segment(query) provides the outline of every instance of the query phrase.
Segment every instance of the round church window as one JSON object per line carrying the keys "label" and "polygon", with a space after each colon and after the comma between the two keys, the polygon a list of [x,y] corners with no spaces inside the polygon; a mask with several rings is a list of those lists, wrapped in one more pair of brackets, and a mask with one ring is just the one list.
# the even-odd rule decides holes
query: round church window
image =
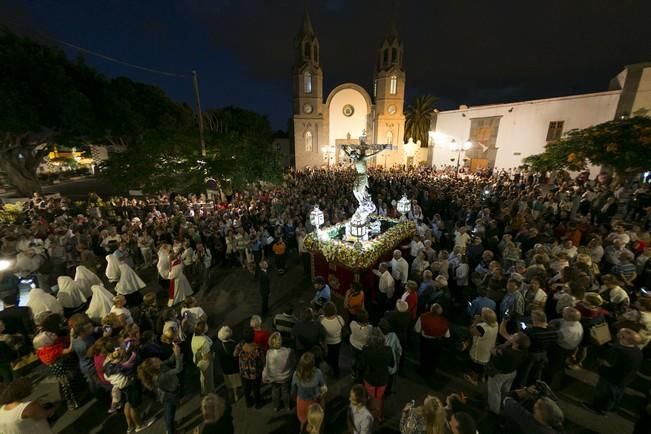
{"label": "round church window", "polygon": [[354,108],[352,105],[348,104],[345,104],[342,111],[344,115],[344,116],[348,117],[352,116],[354,112]]}

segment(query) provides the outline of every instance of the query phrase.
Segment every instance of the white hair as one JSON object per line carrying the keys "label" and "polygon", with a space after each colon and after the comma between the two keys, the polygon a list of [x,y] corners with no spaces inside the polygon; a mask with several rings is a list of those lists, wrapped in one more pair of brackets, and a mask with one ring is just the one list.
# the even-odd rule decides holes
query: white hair
{"label": "white hair", "polygon": [[250,321],[250,326],[253,328],[259,328],[262,324],[262,318],[258,315],[252,315]]}

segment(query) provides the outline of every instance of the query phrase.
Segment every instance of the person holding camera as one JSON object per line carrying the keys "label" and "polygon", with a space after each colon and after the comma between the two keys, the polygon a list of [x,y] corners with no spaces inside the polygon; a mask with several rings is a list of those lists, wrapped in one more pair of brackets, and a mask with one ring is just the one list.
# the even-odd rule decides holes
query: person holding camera
{"label": "person holding camera", "polygon": [[[557,434],[561,432],[564,419],[563,412],[553,399],[544,395],[536,386],[531,386],[525,389],[519,389],[512,392],[511,396],[505,398],[503,402],[502,414],[506,419],[506,428],[503,432],[529,434]],[[529,412],[525,403],[533,400],[533,408]]]}
{"label": "person holding camera", "polygon": [[[520,367],[526,362],[527,356],[527,351],[531,344],[530,339],[527,335],[521,332],[516,333],[508,336],[507,342],[492,349],[490,354],[492,355],[486,370],[488,378],[488,404],[491,411],[496,414],[500,414],[502,400],[502,396],[509,391]],[[506,320],[500,324],[500,335],[506,334]]]}

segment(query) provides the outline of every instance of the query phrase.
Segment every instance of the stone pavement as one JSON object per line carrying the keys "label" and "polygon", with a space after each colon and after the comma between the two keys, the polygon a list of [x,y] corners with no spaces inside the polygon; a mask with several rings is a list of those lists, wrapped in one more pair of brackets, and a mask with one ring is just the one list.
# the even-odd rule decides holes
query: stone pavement
{"label": "stone pavement", "polygon": [[[482,434],[499,432],[495,417],[488,414],[485,408],[485,385],[474,387],[465,382],[454,369],[460,365],[454,354],[446,353],[442,362],[443,371],[426,379],[419,373],[417,354],[407,353],[405,365],[398,377],[396,391],[385,400],[385,421],[376,433],[397,433],[402,407],[414,398],[418,403],[429,393],[443,398],[451,392],[464,392],[469,398],[469,404]],[[224,323],[231,326],[237,336],[252,314],[258,314],[261,306],[256,283],[252,276],[242,269],[217,270],[212,290],[199,293],[197,297],[209,316],[209,323],[215,330]],[[608,433],[627,434],[632,432],[632,419],[613,412],[605,417],[597,416],[581,407],[580,400],[590,398],[595,377],[580,373],[572,373],[580,381],[571,381],[559,394],[562,408],[568,420],[565,433]],[[58,434],[109,434],[126,432],[126,424],[122,415],[108,415],[106,404],[92,400],[78,410],[65,412],[56,422],[53,430]],[[263,397],[267,403],[261,410],[247,409],[242,399],[232,408],[237,434],[298,433],[298,427],[294,413],[282,411],[276,415],[272,412],[268,387],[263,386]],[[346,433],[347,396],[352,382],[350,376],[351,355],[349,345],[343,345],[341,355],[342,375],[337,379],[327,378],[328,388],[324,434]],[[312,295],[311,285],[303,279],[301,265],[291,265],[285,275],[272,274],[271,315],[265,321],[265,326],[270,326],[270,318],[288,303],[292,304],[296,312],[308,305]],[[186,433],[200,421],[198,376],[192,366],[184,374],[186,397],[177,412],[178,433]],[[47,378],[43,369],[39,368],[33,374],[39,378],[35,395],[50,400],[58,399],[57,386],[53,379]],[[159,411],[156,423],[144,433],[165,433]],[[153,403],[151,410],[145,407],[144,412],[150,415],[161,407]],[[222,390],[221,375],[215,375],[218,390]],[[153,270],[142,277],[154,282]],[[326,377],[330,377],[326,367]]]}

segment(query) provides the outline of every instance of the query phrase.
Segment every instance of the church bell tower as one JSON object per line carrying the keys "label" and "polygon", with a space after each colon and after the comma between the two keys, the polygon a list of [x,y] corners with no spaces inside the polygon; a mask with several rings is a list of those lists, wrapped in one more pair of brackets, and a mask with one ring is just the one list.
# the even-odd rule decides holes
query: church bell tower
{"label": "church bell tower", "polygon": [[[395,159],[399,158],[397,149],[403,142],[405,119],[404,112],[405,72],[403,64],[404,58],[403,44],[399,36],[396,24],[392,20],[388,33],[379,45],[373,90],[376,114],[375,137],[376,143],[387,143],[393,145],[394,150],[387,153],[387,165],[398,163]],[[377,163],[384,163],[383,159],[379,158]]]}
{"label": "church bell tower", "polygon": [[293,116],[294,138],[294,150],[297,167],[304,167],[305,165],[318,166],[322,164],[322,159],[318,146],[325,146],[327,141],[324,129],[323,100],[323,74],[320,64],[320,55],[319,42],[316,36],[307,10],[305,10],[302,25],[295,39],[294,46],[293,89]]}

